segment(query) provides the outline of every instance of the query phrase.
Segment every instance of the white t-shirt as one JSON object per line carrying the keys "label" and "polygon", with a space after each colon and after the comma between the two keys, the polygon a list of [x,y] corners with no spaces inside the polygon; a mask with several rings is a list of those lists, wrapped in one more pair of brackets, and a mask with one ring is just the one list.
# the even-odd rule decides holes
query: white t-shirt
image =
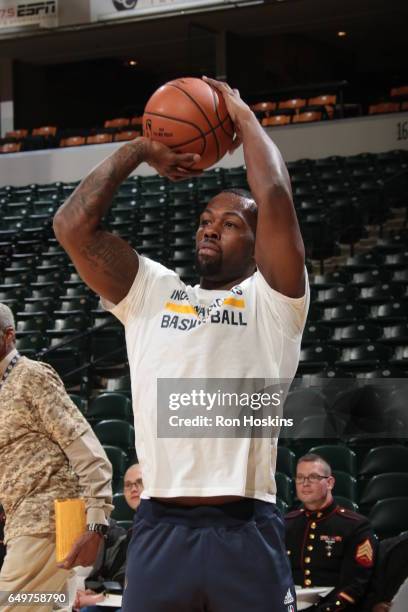
{"label": "white t-shirt", "polygon": [[212,496],[225,495],[249,497],[271,502],[275,501],[276,487],[274,478],[277,440],[268,438],[163,438],[157,436],[157,378],[228,378],[245,379],[250,378],[293,379],[298,365],[301,339],[309,304],[309,288],[307,278],[305,295],[297,299],[287,297],[271,289],[259,271],[230,290],[206,290],[185,285],[175,272],[143,256],[139,256],[139,271],[127,296],[116,306],[105,301],[104,305],[124,324],[131,377],[137,452],[144,479],[144,497]]}

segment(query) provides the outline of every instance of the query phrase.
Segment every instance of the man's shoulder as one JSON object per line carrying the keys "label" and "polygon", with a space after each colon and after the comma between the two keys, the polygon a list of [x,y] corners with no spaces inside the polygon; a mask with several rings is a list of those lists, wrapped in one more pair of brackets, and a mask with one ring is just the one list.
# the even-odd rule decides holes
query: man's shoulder
{"label": "man's shoulder", "polygon": [[40,361],[34,360],[24,356],[22,356],[20,360],[18,365],[20,366],[17,371],[22,375],[29,373],[38,377],[54,376],[58,376],[56,372],[50,364]]}
{"label": "man's shoulder", "polygon": [[335,514],[342,519],[351,523],[359,525],[365,523],[369,524],[367,517],[340,505],[335,508]]}
{"label": "man's shoulder", "polygon": [[295,519],[300,519],[304,517],[305,513],[304,509],[303,508],[299,508],[288,513],[284,516],[285,521],[287,521],[291,522],[297,520]]}

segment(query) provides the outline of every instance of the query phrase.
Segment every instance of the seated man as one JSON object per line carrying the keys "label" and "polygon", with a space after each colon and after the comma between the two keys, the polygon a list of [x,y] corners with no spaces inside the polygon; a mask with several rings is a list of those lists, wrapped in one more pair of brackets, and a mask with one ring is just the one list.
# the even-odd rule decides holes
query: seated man
{"label": "seated man", "polygon": [[298,460],[296,475],[296,489],[298,498],[303,502],[303,507],[286,515],[286,542],[295,583],[303,588],[320,587],[332,587],[331,591],[308,609],[326,612],[345,610],[349,612],[361,610],[360,605],[365,594],[372,572],[376,547],[376,539],[368,520],[363,516],[337,505],[333,499],[332,492],[335,482],[329,465],[320,455],[308,454]]}
{"label": "seated man", "polygon": [[[92,571],[85,581],[86,590],[78,589],[73,607],[85,611],[84,606],[88,606],[85,612],[100,610],[96,605],[104,600],[104,595],[99,592],[102,588],[104,583],[110,581],[117,582],[123,587],[125,575],[126,555],[131,532],[118,525],[114,520],[110,518],[108,531],[104,545],[96,561]],[[131,509],[136,510],[140,503],[140,496],[143,490],[143,481],[139,463],[135,463],[128,468],[124,476],[124,496]]]}

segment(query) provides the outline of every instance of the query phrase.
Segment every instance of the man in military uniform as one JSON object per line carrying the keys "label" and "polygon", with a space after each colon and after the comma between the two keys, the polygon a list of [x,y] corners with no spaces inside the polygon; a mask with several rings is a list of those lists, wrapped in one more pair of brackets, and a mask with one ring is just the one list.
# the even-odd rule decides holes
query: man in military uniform
{"label": "man in military uniform", "polygon": [[298,460],[296,476],[296,489],[298,498],[303,502],[303,507],[286,515],[286,542],[295,584],[304,588],[318,587],[332,587],[331,591],[308,609],[320,612],[331,612],[344,610],[358,612],[373,570],[376,545],[376,539],[368,520],[363,516],[337,505],[332,496],[335,481],[328,463],[318,455],[308,454]]}
{"label": "man in military uniform", "polygon": [[[15,328],[13,314],[6,305],[0,303],[0,499],[6,515],[5,534],[6,554],[0,574],[0,610],[6,612],[15,608],[9,599],[21,593],[60,593],[72,567],[79,566],[93,565],[107,528],[107,519],[112,508],[112,494],[111,485],[112,469],[103,449],[89,425],[67,394],[60,378],[50,366],[18,355],[15,345]],[[57,566],[55,558],[55,532],[54,499],[84,497],[87,511],[87,532],[78,539],[61,565]],[[24,606],[25,612],[49,612],[53,603],[33,603]]]}

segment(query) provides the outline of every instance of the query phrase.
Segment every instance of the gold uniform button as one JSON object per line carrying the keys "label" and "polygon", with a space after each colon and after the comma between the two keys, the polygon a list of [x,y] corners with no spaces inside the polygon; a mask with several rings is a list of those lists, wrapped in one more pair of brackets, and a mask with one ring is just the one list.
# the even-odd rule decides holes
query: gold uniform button
{"label": "gold uniform button", "polygon": [[314,548],[312,545],[308,545],[307,548],[308,551],[313,551],[313,547]]}
{"label": "gold uniform button", "polygon": [[315,540],[315,535],[314,533],[310,533],[309,536],[309,538],[313,540],[314,538]]}
{"label": "gold uniform button", "polygon": [[336,600],[336,606],[340,606],[341,605],[341,601],[340,600]]}
{"label": "gold uniform button", "polygon": [[291,550],[287,550],[287,554],[290,555],[291,554]]}
{"label": "gold uniform button", "polygon": [[311,529],[316,529],[317,525],[316,522],[313,521],[310,526]]}
{"label": "gold uniform button", "polygon": [[310,585],[311,587],[312,581],[310,579],[306,579],[304,582],[305,586],[309,587]]}
{"label": "gold uniform button", "polygon": [[304,573],[305,573],[306,576],[309,576],[311,573],[312,572],[308,569],[306,569]]}
{"label": "gold uniform button", "polygon": [[311,558],[310,557],[306,557],[304,560],[306,564],[309,564],[311,562]]}
{"label": "gold uniform button", "polygon": [[317,518],[321,518],[322,514],[323,516],[322,512],[318,512],[317,517]]}

